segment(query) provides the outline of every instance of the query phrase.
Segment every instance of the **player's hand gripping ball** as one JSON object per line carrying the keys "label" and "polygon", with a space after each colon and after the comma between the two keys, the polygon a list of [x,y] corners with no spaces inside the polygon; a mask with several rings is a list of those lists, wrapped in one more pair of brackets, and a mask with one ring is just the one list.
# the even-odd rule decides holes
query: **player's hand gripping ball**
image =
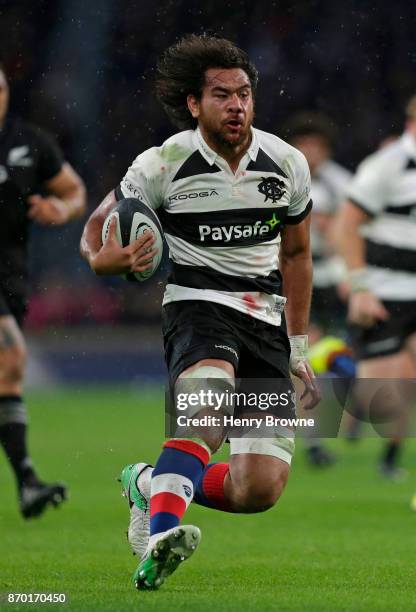
{"label": "player's hand gripping ball", "polygon": [[117,205],[105,219],[102,230],[102,240],[104,244],[107,237],[111,220],[115,218],[117,223],[116,232],[116,236],[120,246],[125,247],[131,244],[147,232],[151,232],[156,239],[151,249],[157,248],[158,251],[151,261],[151,266],[147,269],[141,272],[130,272],[122,276],[127,280],[134,282],[141,282],[146,280],[152,276],[158,268],[162,259],[163,249],[163,231],[158,218],[151,209],[138,199],[134,198],[127,198],[119,201]]}

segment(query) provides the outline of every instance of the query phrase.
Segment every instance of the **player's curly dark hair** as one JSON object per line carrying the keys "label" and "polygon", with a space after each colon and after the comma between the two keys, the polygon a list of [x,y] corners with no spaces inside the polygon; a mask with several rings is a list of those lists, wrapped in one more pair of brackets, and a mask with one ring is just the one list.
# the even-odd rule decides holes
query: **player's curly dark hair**
{"label": "player's curly dark hair", "polygon": [[213,36],[192,34],[184,37],[177,43],[168,48],[158,61],[156,73],[156,92],[159,99],[173,124],[180,129],[195,129],[197,122],[190,113],[187,106],[187,97],[190,93],[200,99],[204,83],[205,73],[209,68],[239,68],[245,71],[250,81],[253,93],[255,93],[258,80],[258,71],[250,61],[246,53],[229,40]]}

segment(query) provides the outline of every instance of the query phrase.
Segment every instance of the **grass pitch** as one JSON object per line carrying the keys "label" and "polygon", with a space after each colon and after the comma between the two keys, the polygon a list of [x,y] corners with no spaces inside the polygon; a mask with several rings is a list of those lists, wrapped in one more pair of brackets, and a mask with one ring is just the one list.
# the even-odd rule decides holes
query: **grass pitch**
{"label": "grass pitch", "polygon": [[[194,506],[187,513],[186,521],[198,525],[202,531],[202,543],[192,559],[181,567],[158,592],[138,593],[131,585],[131,575],[136,566],[125,539],[128,511],[116,479],[125,463],[141,460],[154,462],[159,452],[163,431],[163,392],[100,388],[64,390],[27,394],[31,417],[30,447],[40,474],[46,480],[62,479],[70,486],[70,500],[58,510],[51,509],[39,520],[24,522],[18,514],[13,479],[4,459],[0,457],[0,593],[16,592],[35,593],[42,592],[67,593],[69,604],[52,606],[68,610],[149,610],[248,611],[286,610],[313,611],[416,610],[416,572],[415,567],[416,515],[409,510],[409,500],[416,486],[413,467],[416,445],[409,441],[402,461],[410,471],[409,479],[399,484],[384,481],[376,472],[375,463],[380,447],[380,440],[368,440],[352,445],[342,440],[332,442],[333,449],[339,456],[338,465],[320,472],[307,466],[299,444],[289,484],[283,497],[274,509],[263,514],[243,516],[226,514]],[[19,607],[6,604],[3,599],[0,609],[42,609],[46,607],[26,604]]]}

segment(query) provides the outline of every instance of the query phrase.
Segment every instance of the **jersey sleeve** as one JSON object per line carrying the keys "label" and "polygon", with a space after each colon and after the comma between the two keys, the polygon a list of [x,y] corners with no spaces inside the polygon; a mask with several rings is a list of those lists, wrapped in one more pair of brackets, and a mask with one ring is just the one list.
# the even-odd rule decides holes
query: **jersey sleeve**
{"label": "jersey sleeve", "polygon": [[312,207],[312,201],[310,197],[311,185],[311,180],[309,168],[305,157],[298,151],[294,161],[292,181],[293,186],[287,214],[285,221],[286,224],[298,224],[308,215]]}
{"label": "jersey sleeve", "polygon": [[371,216],[375,216],[381,213],[386,205],[386,196],[388,192],[387,178],[390,174],[384,166],[381,159],[375,156],[371,156],[360,164],[347,192],[348,199]]}
{"label": "jersey sleeve", "polygon": [[37,157],[38,161],[37,170],[38,178],[39,182],[48,181],[58,174],[62,168],[64,162],[64,158],[62,152],[55,139],[48,133],[42,130],[36,130],[35,135],[35,147],[37,150]]}
{"label": "jersey sleeve", "polygon": [[158,158],[158,153],[156,148],[152,148],[139,155],[133,162],[120,184],[115,191],[117,199],[132,197],[139,199],[150,208],[154,210],[160,207],[163,201],[163,196],[162,196],[164,180],[162,175],[163,169]]}

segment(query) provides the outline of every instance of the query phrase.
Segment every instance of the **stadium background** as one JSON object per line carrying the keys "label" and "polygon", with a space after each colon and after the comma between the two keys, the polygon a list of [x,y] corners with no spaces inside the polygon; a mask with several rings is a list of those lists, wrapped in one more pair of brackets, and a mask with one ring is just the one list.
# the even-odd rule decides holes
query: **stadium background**
{"label": "stadium background", "polygon": [[[22,0],[17,3],[1,2],[0,49],[12,87],[11,110],[48,129],[57,137],[67,157],[86,181],[90,211],[119,181],[136,154],[166,139],[174,130],[153,97],[152,74],[157,57],[163,47],[175,41],[183,33],[207,30],[232,38],[249,52],[261,72],[257,101],[257,126],[284,136],[284,125],[290,114],[303,109],[318,109],[327,113],[338,128],[334,157],[351,169],[387,135],[401,131],[403,104],[414,91],[416,57],[414,46],[415,5],[402,0],[392,4],[353,1],[338,4],[327,0],[308,2],[222,2],[215,0],[204,5],[191,1],[125,2],[103,1],[86,4],[80,0],[60,0],[56,2]],[[96,354],[96,348],[112,342],[123,367],[107,368],[107,376],[133,376],[122,350],[129,338],[152,355],[135,363],[135,374],[150,375],[163,367],[152,350],[153,338],[144,337],[137,326],[157,328],[163,273],[140,289],[113,279],[95,279],[77,253],[81,223],[57,230],[34,227],[32,247],[32,294],[28,324],[39,352],[49,346],[49,376],[79,377],[100,379],[105,360],[102,355],[97,369],[93,358],[73,359],[74,350],[79,345],[75,328],[81,326],[83,352]],[[66,343],[56,341],[56,329],[68,326]],[[122,332],[122,328],[134,324],[134,335]],[[120,330],[120,342],[116,342],[115,326]]]}
{"label": "stadium background", "polygon": [[[261,73],[257,102],[257,126],[285,137],[281,127],[295,110],[318,109],[327,113],[339,129],[334,158],[351,169],[386,136],[401,131],[403,105],[416,90],[414,37],[416,6],[404,0],[388,3],[357,1],[268,2],[214,1],[204,4],[188,1],[132,2],[61,0],[54,2],[21,0],[16,3],[0,1],[0,51],[11,84],[11,109],[55,134],[66,155],[87,183],[90,210],[115,186],[136,154],[162,141],[174,131],[154,100],[151,84],[153,66],[160,51],[184,33],[208,30],[231,38],[248,51]],[[163,423],[161,382],[163,374],[159,329],[159,310],[163,274],[140,288],[115,279],[95,279],[77,253],[82,222],[63,229],[32,228],[32,295],[27,325],[31,351],[28,402],[32,417],[31,440],[34,457],[46,478],[60,477],[69,483],[72,496],[67,506],[34,524],[24,524],[17,514],[12,479],[2,460],[0,468],[0,591],[67,591],[75,610],[137,610],[137,597],[127,580],[136,563],[129,557],[122,537],[127,515],[114,479],[123,464],[144,457],[152,462],[157,456]],[[340,461],[332,470],[315,474],[299,454],[288,490],[276,509],[262,516],[240,517],[214,514],[192,507],[190,516],[204,531],[204,548],[189,567],[176,574],[165,590],[141,600],[140,609],[169,609],[180,606],[202,610],[275,610],[409,610],[414,609],[414,517],[407,508],[413,481],[396,484],[382,481],[374,472],[378,440],[368,440],[350,449],[343,440],[334,442]],[[415,446],[408,444],[403,463],[411,468]]]}

